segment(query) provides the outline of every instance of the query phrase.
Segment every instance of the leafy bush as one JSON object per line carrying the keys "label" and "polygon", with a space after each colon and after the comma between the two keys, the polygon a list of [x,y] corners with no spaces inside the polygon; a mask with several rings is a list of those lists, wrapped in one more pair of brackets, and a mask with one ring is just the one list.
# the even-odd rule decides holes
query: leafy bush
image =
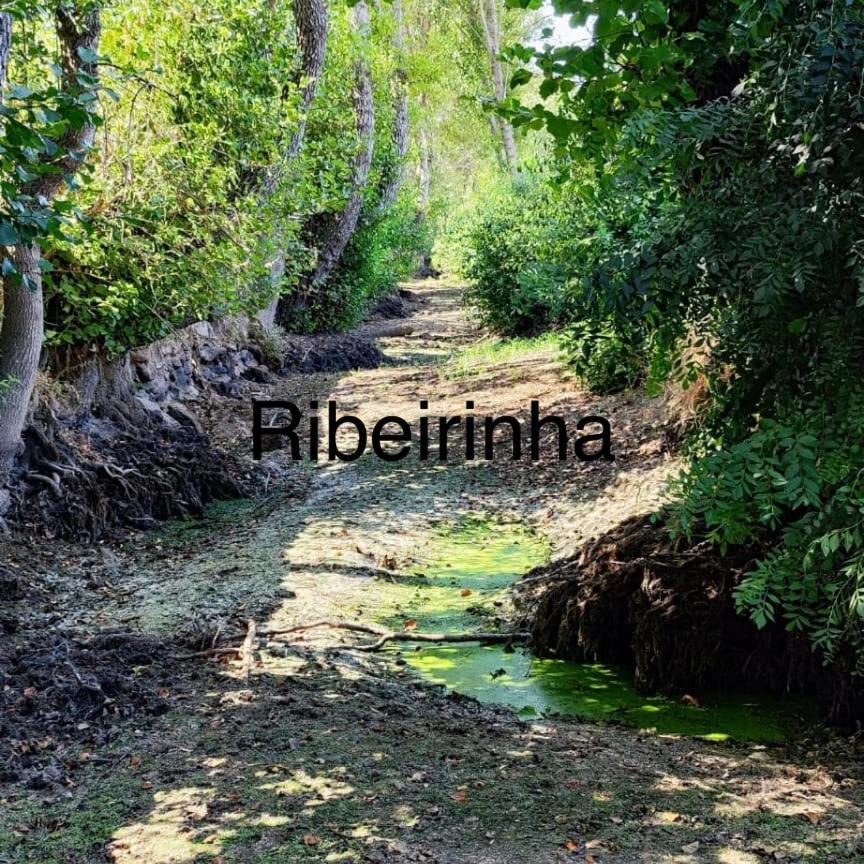
{"label": "leafy bush", "polygon": [[864,603],[864,390],[859,389],[845,394],[841,405],[832,399],[804,408],[800,406],[780,420],[764,419],[753,433],[732,447],[703,457],[677,482],[679,501],[670,511],[671,525],[677,535],[703,529],[721,548],[761,538],[768,552],[744,578],[736,593],[739,605],[759,626],[781,619],[789,630],[803,632],[830,658],[855,645],[859,672],[864,672],[864,653],[860,652]]}
{"label": "leafy bush", "polygon": [[611,394],[635,385],[644,373],[644,365],[641,352],[642,345],[638,334],[627,334],[611,320],[596,322],[588,320],[571,324],[564,336],[563,345],[568,361],[592,392],[599,394]]}
{"label": "leafy bush", "polygon": [[565,232],[548,230],[561,209],[562,201],[548,186],[532,178],[521,180],[515,188],[505,188],[487,202],[477,217],[465,226],[461,244],[465,258],[461,265],[462,272],[470,281],[466,301],[477,309],[483,324],[507,335],[528,335],[541,332],[562,322],[565,317],[566,298],[563,291],[564,263],[568,256]]}
{"label": "leafy bush", "polygon": [[[675,533],[706,531],[720,546],[757,540],[765,553],[739,586],[738,603],[761,626],[774,618],[803,633],[830,658],[850,656],[864,673],[864,604],[862,600],[862,392],[857,371],[864,361],[864,108],[860,84],[864,53],[864,6],[843,0],[717,1],[691,14],[678,4],[639,0],[622,15],[619,3],[569,3],[579,21],[595,14],[596,41],[589,49],[513,47],[511,59],[535,62],[518,80],[541,74],[540,94],[557,101],[525,107],[514,100],[500,109],[515,125],[546,126],[587,211],[591,253],[575,255],[565,282],[577,323],[572,340],[574,359],[601,382],[615,361],[586,367],[599,332],[610,346],[641,344],[653,375],[706,380],[712,403],[689,451],[696,455],[667,514]],[[591,165],[599,172],[595,187],[581,180]],[[681,354],[682,342],[698,349]]]}

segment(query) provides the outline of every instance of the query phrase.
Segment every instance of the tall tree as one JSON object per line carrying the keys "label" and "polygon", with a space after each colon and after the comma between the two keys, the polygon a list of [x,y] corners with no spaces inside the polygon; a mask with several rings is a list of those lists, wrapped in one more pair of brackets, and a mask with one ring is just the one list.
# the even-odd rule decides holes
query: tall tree
{"label": "tall tree", "polygon": [[[298,82],[301,87],[300,118],[298,125],[292,134],[284,158],[267,172],[264,181],[264,199],[271,197],[287,171],[300,154],[305,136],[308,114],[314,102],[324,70],[327,50],[329,23],[327,0],[293,0],[292,8],[297,30],[297,40],[300,53],[300,65]],[[285,272],[285,255],[282,242],[277,236],[275,256],[270,266],[271,285],[278,286]],[[266,328],[275,324],[279,301],[278,295],[267,308],[258,313],[258,318]]]}
{"label": "tall tree", "polygon": [[[97,56],[101,26],[99,8],[91,5],[81,8],[61,2],[54,11],[55,28],[60,51],[60,91],[67,109],[62,126],[65,130],[56,141],[47,141],[41,158],[39,171],[33,176],[27,171],[20,172],[27,178],[13,195],[20,208],[30,211],[29,223],[39,225],[61,188],[79,172],[93,142],[95,131],[93,112],[96,100],[89,97],[98,73]],[[5,483],[21,445],[21,436],[36,379],[44,335],[44,321],[41,248],[38,236],[32,229],[4,248],[3,317],[0,333],[0,487]],[[5,14],[0,22],[0,70],[8,70],[12,30],[11,20]]]}
{"label": "tall tree", "polygon": [[[358,151],[354,160],[350,182],[351,193],[346,204],[342,209],[327,216],[318,231],[318,258],[315,268],[302,283],[298,297],[291,303],[280,303],[280,317],[284,323],[288,323],[292,310],[305,302],[307,296],[326,283],[335,270],[345,249],[356,231],[373,160],[375,121],[373,85],[371,70],[364,51],[355,64],[354,106],[355,110],[355,126],[358,143]],[[365,0],[361,0],[353,8],[354,27],[364,47],[371,35],[370,14]]]}
{"label": "tall tree", "polygon": [[300,52],[300,65],[298,81],[301,87],[300,118],[297,128],[293,132],[284,158],[277,168],[269,172],[265,181],[266,192],[272,193],[285,170],[300,153],[305,135],[308,113],[314,101],[323,72],[326,57],[329,26],[327,0],[293,0],[292,8],[297,29],[297,41]]}
{"label": "tall tree", "polygon": [[402,0],[393,0],[393,13],[395,21],[395,34],[394,45],[397,57],[397,63],[393,78],[393,83],[395,94],[395,115],[392,135],[396,161],[391,171],[385,176],[380,195],[379,210],[383,211],[389,208],[395,202],[404,181],[404,161],[407,155],[409,146],[409,100],[407,71],[405,67],[405,27]]}
{"label": "tall tree", "polygon": [[[502,36],[497,0],[477,0],[491,72],[494,96],[499,103],[506,98],[506,83],[500,56]],[[515,176],[518,172],[518,154],[513,127],[506,119],[501,118],[498,124],[501,134],[505,157],[511,173]]]}

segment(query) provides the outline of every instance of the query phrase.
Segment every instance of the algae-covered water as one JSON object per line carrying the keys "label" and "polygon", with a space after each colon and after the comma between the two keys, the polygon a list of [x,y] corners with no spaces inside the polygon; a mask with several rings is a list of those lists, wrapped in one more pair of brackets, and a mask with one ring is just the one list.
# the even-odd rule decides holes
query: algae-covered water
{"label": "algae-covered water", "polygon": [[[457,645],[402,649],[407,663],[428,679],[483,702],[512,706],[524,716],[562,714],[623,723],[659,732],[699,736],[712,740],[781,741],[800,723],[801,705],[731,693],[697,694],[699,706],[659,696],[647,696],[636,691],[627,670],[610,666],[536,658],[521,647],[512,652],[502,647]],[[431,632],[475,630],[495,626],[506,603],[507,588],[519,577],[548,558],[548,547],[542,539],[517,525],[471,520],[440,534],[425,569],[409,582],[399,586],[398,614],[387,614],[388,622]]]}

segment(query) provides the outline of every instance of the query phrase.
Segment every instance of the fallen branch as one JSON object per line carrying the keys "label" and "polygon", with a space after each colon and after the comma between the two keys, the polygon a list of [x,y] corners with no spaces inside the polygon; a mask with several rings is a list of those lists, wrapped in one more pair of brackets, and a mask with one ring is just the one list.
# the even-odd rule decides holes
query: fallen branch
{"label": "fallen branch", "polygon": [[497,633],[470,632],[464,633],[421,633],[413,631],[396,631],[370,625],[336,620],[321,620],[307,624],[298,625],[283,629],[259,631],[259,636],[271,637],[283,636],[323,627],[367,634],[379,637],[374,643],[357,646],[357,650],[366,651],[376,651],[391,641],[398,642],[427,643],[466,643],[475,642],[486,645],[524,643],[529,639],[530,634],[523,632]]}

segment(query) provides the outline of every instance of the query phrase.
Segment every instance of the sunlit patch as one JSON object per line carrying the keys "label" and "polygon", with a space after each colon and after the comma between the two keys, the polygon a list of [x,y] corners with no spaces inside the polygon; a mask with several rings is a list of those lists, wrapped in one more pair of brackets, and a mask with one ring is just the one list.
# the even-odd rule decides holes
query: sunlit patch
{"label": "sunlit patch", "polygon": [[234,836],[234,831],[221,829],[207,821],[208,806],[215,796],[214,790],[189,787],[156,793],[154,797],[154,808],[147,819],[118,829],[114,834],[108,848],[113,861],[119,864],[182,864],[193,861],[199,856],[217,854],[227,840]]}
{"label": "sunlit patch", "polygon": [[283,816],[278,816],[267,813],[264,813],[257,819],[255,823],[263,827],[277,827],[287,825],[292,821],[289,817]]}
{"label": "sunlit patch", "polygon": [[393,809],[392,819],[403,827],[412,827],[416,825],[419,820],[410,805],[404,804],[399,804]]}
{"label": "sunlit patch", "polygon": [[271,791],[283,796],[297,796],[306,795],[310,796],[304,803],[304,807],[311,808],[318,807],[334,799],[342,798],[353,794],[355,790],[351,785],[326,775],[319,775],[313,776],[302,770],[297,770],[289,779],[262,784],[257,788],[267,791]]}
{"label": "sunlit patch", "polygon": [[717,851],[717,860],[718,864],[761,864],[762,859],[750,852],[728,848],[724,848]]}

